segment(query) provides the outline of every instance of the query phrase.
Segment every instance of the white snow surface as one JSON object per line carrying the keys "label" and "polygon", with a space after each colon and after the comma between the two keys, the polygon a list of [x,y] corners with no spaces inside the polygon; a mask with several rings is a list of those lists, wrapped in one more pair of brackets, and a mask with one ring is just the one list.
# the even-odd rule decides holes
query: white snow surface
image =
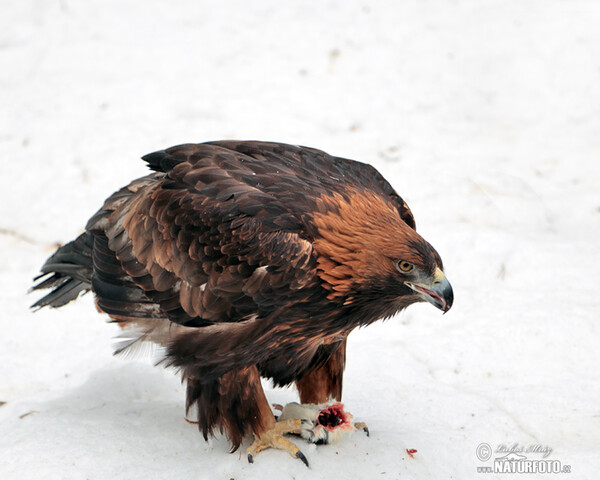
{"label": "white snow surface", "polygon": [[[578,0],[269,1],[4,0],[0,16],[0,145],[2,186],[0,192],[0,479],[321,479],[383,479],[598,478],[600,467],[600,299],[597,277],[600,255],[600,2]],[[153,366],[153,360],[115,358],[110,354],[118,328],[96,312],[90,294],[60,309],[31,313],[27,307],[38,298],[26,293],[41,265],[59,244],[73,239],[109,194],[147,171],[139,156],[175,144],[228,138],[270,140],[311,146],[374,164],[412,207],[419,232],[439,250],[455,293],[455,306],[444,316],[428,304],[416,305],[392,319],[354,332],[350,337],[344,392],[345,407],[371,428],[369,439],[360,432],[336,445],[314,446],[295,438],[311,463],[310,469],[280,451],[264,451],[249,465],[242,450],[231,455],[224,436],[205,442],[195,426],[184,422],[184,389],[175,373]],[[492,465],[500,445],[551,447],[549,458],[571,467],[571,474],[478,474],[477,467]],[[269,400],[282,404],[297,400],[295,389],[276,389],[264,382]],[[484,463],[475,454],[480,443],[490,444],[495,456]],[[405,449],[418,450],[411,459]]]}

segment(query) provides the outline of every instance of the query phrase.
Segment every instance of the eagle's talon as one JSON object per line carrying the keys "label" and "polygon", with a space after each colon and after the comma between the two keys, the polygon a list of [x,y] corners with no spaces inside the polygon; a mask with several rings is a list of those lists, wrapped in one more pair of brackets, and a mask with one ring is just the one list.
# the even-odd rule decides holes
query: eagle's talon
{"label": "eagle's talon", "polygon": [[309,464],[304,454],[299,450],[298,451],[296,454],[296,457],[300,459],[306,466],[307,467],[309,467]]}
{"label": "eagle's talon", "polygon": [[370,432],[368,427],[366,423],[362,422],[357,422],[353,423],[354,428],[358,430],[362,430],[366,435],[368,437],[370,437]]}
{"label": "eagle's talon", "polygon": [[304,464],[308,466],[308,461],[304,455],[295,444],[282,436],[289,433],[300,434],[302,428],[300,419],[291,419],[275,423],[273,428],[261,434],[256,436],[255,440],[251,446],[247,449],[247,454],[249,463],[254,463],[254,457],[262,451],[269,448],[273,448],[286,451],[293,457],[301,460]]}

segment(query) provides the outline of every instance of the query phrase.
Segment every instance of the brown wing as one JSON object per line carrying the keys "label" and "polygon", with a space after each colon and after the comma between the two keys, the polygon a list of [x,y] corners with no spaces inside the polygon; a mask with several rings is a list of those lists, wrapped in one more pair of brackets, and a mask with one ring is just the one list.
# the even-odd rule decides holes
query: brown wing
{"label": "brown wing", "polygon": [[[172,321],[187,326],[205,326],[220,322],[235,322],[252,315],[265,316],[291,299],[297,290],[315,280],[311,243],[300,236],[301,224],[274,197],[242,182],[228,173],[233,170],[238,177],[249,172],[237,158],[220,159],[221,164],[215,164],[214,147],[209,147],[206,155],[179,162],[167,175],[159,173],[137,180],[108,199],[102,210],[91,219],[86,228],[96,236],[94,290],[98,297],[98,307],[117,318],[165,315]],[[225,169],[223,160],[231,160]]]}

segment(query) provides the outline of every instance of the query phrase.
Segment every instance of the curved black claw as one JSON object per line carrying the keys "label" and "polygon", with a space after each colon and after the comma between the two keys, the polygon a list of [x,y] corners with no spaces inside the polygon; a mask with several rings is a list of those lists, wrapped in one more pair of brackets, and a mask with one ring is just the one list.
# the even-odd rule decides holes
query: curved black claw
{"label": "curved black claw", "polygon": [[357,422],[353,424],[355,429],[359,429],[363,431],[367,436],[368,437],[370,436],[370,432],[368,427],[367,424],[366,424],[362,422]]}
{"label": "curved black claw", "polygon": [[248,454],[248,459],[249,463],[254,463],[254,458],[252,454]]}
{"label": "curved black claw", "polygon": [[308,461],[303,453],[299,450],[296,454],[296,457],[302,461],[306,466],[307,467],[309,467],[309,465]]}

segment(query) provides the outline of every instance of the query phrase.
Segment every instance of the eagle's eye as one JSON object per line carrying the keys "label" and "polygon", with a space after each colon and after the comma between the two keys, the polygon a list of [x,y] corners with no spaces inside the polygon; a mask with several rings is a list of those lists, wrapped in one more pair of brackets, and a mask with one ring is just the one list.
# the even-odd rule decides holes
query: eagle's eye
{"label": "eagle's eye", "polygon": [[408,273],[414,269],[414,265],[406,261],[404,261],[400,260],[399,262],[398,260],[397,266],[400,271],[404,273]]}

